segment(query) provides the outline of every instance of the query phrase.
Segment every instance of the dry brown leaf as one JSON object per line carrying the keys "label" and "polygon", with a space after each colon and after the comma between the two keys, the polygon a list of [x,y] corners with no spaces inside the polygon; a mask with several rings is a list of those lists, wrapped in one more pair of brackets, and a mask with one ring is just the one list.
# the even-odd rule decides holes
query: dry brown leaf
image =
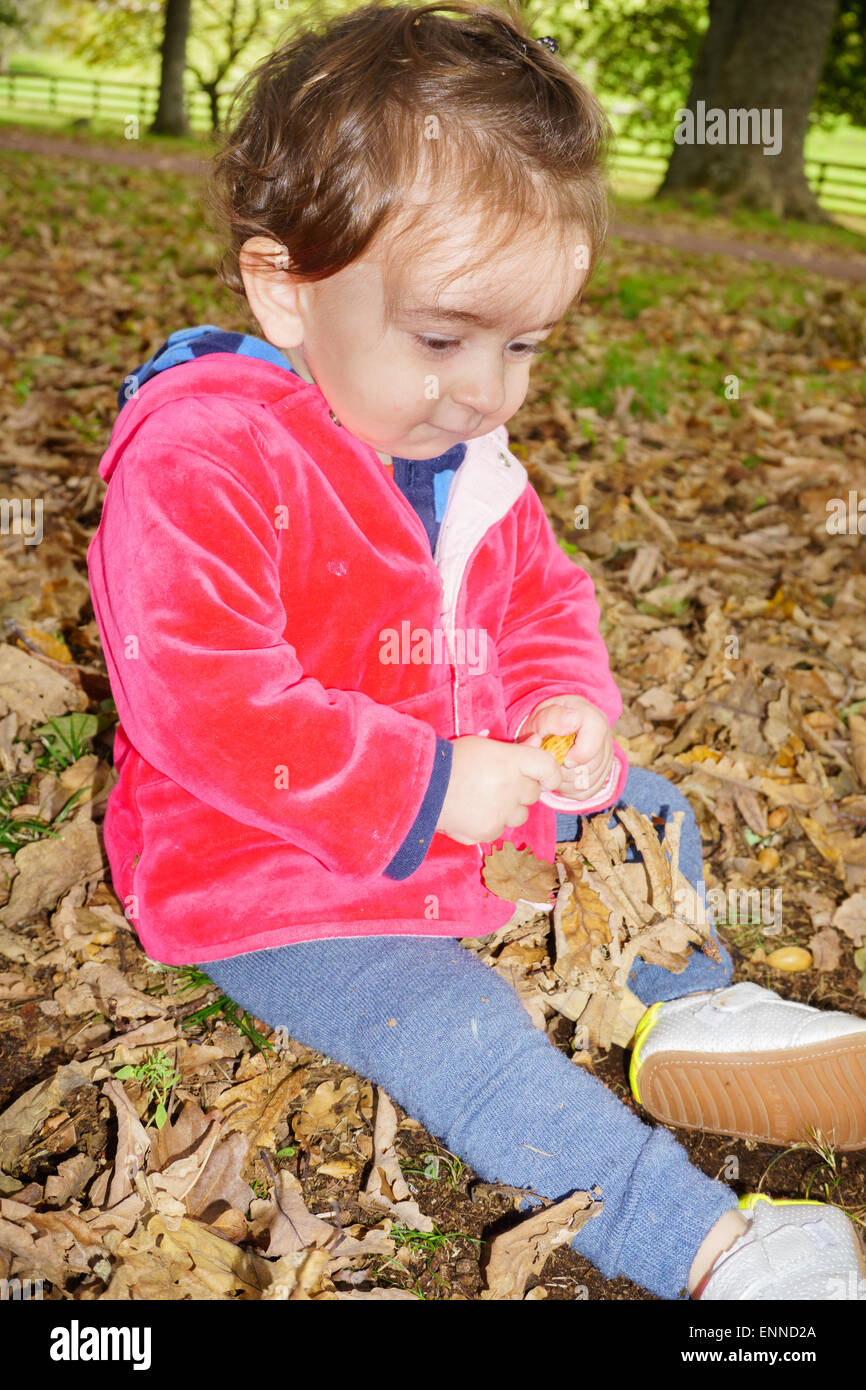
{"label": "dry brown leaf", "polygon": [[607,945],[611,941],[610,912],[583,873],[577,874],[565,860],[567,877],[558,892],[553,915],[556,945],[555,973],[567,984],[575,984],[582,973],[592,968],[592,953],[595,947]]}
{"label": "dry brown leaf", "polygon": [[[90,1044],[90,1056],[112,1052],[111,1068],[118,1068],[127,1065],[137,1065],[153,1050],[170,1044],[173,1051],[183,1052],[184,1044],[178,1037],[177,1027],[169,1018],[159,1017],[123,1033],[120,1037],[115,1034]],[[102,1079],[113,1074],[107,1065],[95,1073],[95,1079]]]}
{"label": "dry brown leaf", "polygon": [[557,884],[556,870],[552,864],[537,858],[529,849],[517,850],[511,841],[506,841],[502,847],[485,856],[482,877],[487,888],[503,900],[514,903],[524,900],[530,903],[547,903]]}
{"label": "dry brown leaf", "polygon": [[376,1087],[376,1112],[374,1132],[374,1154],[371,1169],[364,1191],[365,1203],[383,1207],[397,1220],[415,1229],[431,1233],[434,1229],[432,1218],[423,1214],[411,1195],[399,1165],[394,1145],[398,1126],[395,1109],[385,1091]]}
{"label": "dry brown leaf", "polygon": [[214,1107],[226,1114],[226,1130],[239,1130],[246,1138],[250,1155],[261,1147],[274,1148],[274,1128],[285,1115],[292,1102],[301,1092],[308,1076],[308,1068],[285,1061],[273,1064],[270,1073],[260,1073],[221,1093],[214,1101]]}
{"label": "dry brown leaf", "polygon": [[[247,1210],[255,1195],[254,1190],[239,1176],[248,1156],[248,1141],[244,1135],[233,1133],[220,1140],[209,1153],[194,1184],[176,1193],[185,1203],[189,1214],[211,1225],[226,1209]],[[187,1159],[180,1159],[159,1176],[165,1182],[178,1175],[177,1164],[187,1163]]]}
{"label": "dry brown leaf", "polygon": [[862,946],[866,940],[866,894],[856,892],[844,900],[836,909],[832,917],[832,926],[842,931],[854,944],[858,948]]}
{"label": "dry brown leaf", "polygon": [[277,1173],[273,1196],[270,1200],[255,1200],[251,1206],[251,1228],[254,1238],[262,1244],[262,1251],[269,1256],[295,1255],[306,1249],[320,1248],[328,1252],[328,1272],[342,1268],[357,1258],[368,1258],[381,1254],[391,1256],[394,1251],[394,1243],[383,1229],[367,1230],[361,1239],[309,1212],[298,1188],[297,1180],[283,1169]]}
{"label": "dry brown leaf", "polygon": [[824,828],[817,819],[809,816],[799,809],[795,809],[794,813],[800,825],[813,845],[826,860],[831,863],[838,877],[845,883],[845,858],[842,850],[830,840]]}
{"label": "dry brown leaf", "polygon": [[80,985],[88,988],[96,1002],[96,1011],[110,1017],[119,1016],[126,1019],[155,1018],[165,1015],[165,1006],[153,998],[134,988],[122,972],[109,964],[90,960],[79,969],[77,978]]}
{"label": "dry brown leaf", "polygon": [[510,1229],[493,1238],[485,1271],[486,1286],[480,1297],[486,1300],[514,1300],[523,1298],[526,1283],[530,1276],[539,1274],[551,1253],[562,1245],[570,1244],[586,1222],[601,1212],[603,1204],[587,1192],[575,1192],[559,1202],[544,1208],[534,1215],[530,1215]]}
{"label": "dry brown leaf", "polygon": [[806,908],[813,926],[817,930],[831,924],[835,909],[834,899],[827,894],[816,890],[809,889],[800,891],[800,900]]}
{"label": "dry brown leaf", "polygon": [[117,1146],[114,1163],[114,1171],[107,1198],[107,1207],[112,1208],[135,1192],[136,1178],[142,1169],[150,1143],[150,1136],[144,1128],[132,1103],[121,1082],[117,1080],[111,1080],[104,1083],[103,1092],[111,1101],[115,1109],[117,1121]]}
{"label": "dry brown leaf", "polygon": [[215,1235],[196,1222],[187,1217],[181,1219],[176,1229],[170,1228],[162,1216],[156,1214],[148,1223],[147,1230],[157,1237],[158,1246],[165,1255],[179,1254],[188,1256],[198,1278],[218,1296],[227,1297],[241,1295],[248,1298],[258,1298],[272,1281],[273,1269],[262,1257],[241,1249],[232,1242]]}
{"label": "dry brown leaf", "polygon": [[34,964],[39,958],[39,954],[35,947],[22,935],[11,931],[0,924],[0,954],[10,960],[21,963]]}
{"label": "dry brown leaf", "polygon": [[70,711],[74,712],[86,710],[88,701],[82,689],[35,657],[4,641],[0,646],[0,715],[5,716],[12,710],[18,716],[19,733]]}
{"label": "dry brown leaf", "polygon": [[94,1063],[82,1064],[73,1062],[59,1068],[54,1076],[30,1088],[0,1115],[0,1167],[5,1171],[11,1170],[27,1146],[30,1138],[44,1123],[49,1116],[61,1108],[65,1098],[78,1088],[91,1085],[91,1074],[95,1067]]}
{"label": "dry brown leaf", "polygon": [[[557,956],[554,971],[569,987],[565,993],[553,991],[547,997],[550,1004],[584,1029],[587,1046],[608,1049],[613,1041],[627,1044],[643,1011],[627,987],[628,975],[637,956],[676,972],[685,968],[692,943],[699,945],[711,956],[716,951],[696,893],[677,868],[683,812],[675,812],[661,843],[649,818],[628,807],[615,812],[620,825],[612,830],[607,812],[586,818],[579,843],[559,848],[558,859],[579,897],[576,909],[564,885],[554,913],[554,924],[557,931]],[[642,854],[642,862],[626,863],[625,829]],[[584,903],[584,922],[579,918]]]}
{"label": "dry brown leaf", "polygon": [[841,956],[841,942],[837,932],[830,927],[825,927],[811,937],[807,944],[812,956],[814,967],[820,971],[833,971],[838,968]]}
{"label": "dry brown leaf", "polygon": [[814,809],[827,799],[826,794],[820,788],[801,781],[779,779],[762,776],[759,780],[761,792],[776,806],[787,806],[807,810]]}
{"label": "dry brown leaf", "polygon": [[301,1108],[292,1119],[293,1132],[299,1141],[306,1144],[314,1142],[317,1137],[326,1134],[344,1139],[354,1130],[362,1128],[364,1123],[361,1112],[366,1107],[369,1115],[372,1107],[372,1088],[370,1083],[353,1076],[343,1078],[338,1087],[331,1081],[322,1082],[311,1095],[306,1098]]}
{"label": "dry brown leaf", "polygon": [[96,1164],[88,1155],[79,1153],[60,1164],[56,1175],[49,1176],[45,1182],[44,1197],[46,1202],[61,1206],[72,1197],[80,1195],[87,1183],[96,1171]]}
{"label": "dry brown leaf", "polygon": [[19,872],[12,881],[9,900],[0,910],[0,922],[10,929],[29,919],[41,910],[54,909],[59,898],[75,884],[80,884],[104,874],[107,868],[96,825],[88,818],[81,816],[63,822],[56,838],[43,839],[24,845],[15,856],[15,865]]}
{"label": "dry brown leaf", "polygon": [[1,972],[0,977],[0,1000],[20,1002],[31,999],[43,997],[45,987],[41,987],[32,980],[18,972]]}
{"label": "dry brown leaf", "polygon": [[848,718],[848,726],[851,739],[852,761],[861,785],[866,788],[866,715],[851,713]]}

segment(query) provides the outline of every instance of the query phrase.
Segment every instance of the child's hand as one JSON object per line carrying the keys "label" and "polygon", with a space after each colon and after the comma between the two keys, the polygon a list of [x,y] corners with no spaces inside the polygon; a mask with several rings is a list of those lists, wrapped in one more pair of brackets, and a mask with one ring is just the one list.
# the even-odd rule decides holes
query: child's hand
{"label": "child's hand", "polygon": [[463,844],[496,841],[506,827],[518,827],[526,821],[529,807],[537,802],[543,790],[557,791],[562,779],[562,771],[554,758],[536,746],[503,742],[478,736],[467,736],[453,740],[453,756],[450,782],[436,829]]}
{"label": "child's hand", "polygon": [[610,727],[602,711],[581,696],[564,694],[542,702],[528,718],[521,733],[521,742],[537,748],[545,736],[577,733],[577,738],[567,754],[562,769],[562,779],[557,795],[587,802],[602,791],[610,775],[613,759],[613,741]]}

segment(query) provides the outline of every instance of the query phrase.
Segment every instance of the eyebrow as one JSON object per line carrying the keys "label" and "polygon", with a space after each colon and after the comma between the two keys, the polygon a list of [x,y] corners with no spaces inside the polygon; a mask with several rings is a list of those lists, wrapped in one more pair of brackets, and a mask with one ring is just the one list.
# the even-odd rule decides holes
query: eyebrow
{"label": "eyebrow", "polygon": [[[457,323],[466,323],[485,328],[494,328],[499,326],[499,321],[487,315],[465,310],[442,308],[432,305],[406,307],[400,311],[399,317],[413,321],[428,321],[432,319]],[[555,327],[560,319],[556,319],[542,326],[542,332]]]}

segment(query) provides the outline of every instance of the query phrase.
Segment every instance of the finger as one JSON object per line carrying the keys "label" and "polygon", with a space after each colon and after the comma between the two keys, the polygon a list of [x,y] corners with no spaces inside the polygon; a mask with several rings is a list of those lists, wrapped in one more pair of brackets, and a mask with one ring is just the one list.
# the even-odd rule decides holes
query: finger
{"label": "finger", "polygon": [[561,777],[561,768],[551,754],[541,749],[518,744],[521,751],[520,771],[524,777],[529,778],[538,783],[546,790],[554,790],[560,785]]}
{"label": "finger", "polygon": [[585,711],[559,705],[547,707],[544,711],[544,726],[548,734],[563,735],[576,732],[580,727],[585,715]]}
{"label": "finger", "polygon": [[604,770],[606,761],[603,753],[586,762],[580,762],[576,760],[572,762],[566,760],[563,765],[564,775],[573,775],[584,778],[600,776]]}
{"label": "finger", "polygon": [[568,751],[564,764],[569,767],[579,765],[594,771],[602,768],[612,760],[613,754],[612,736],[608,727],[604,735],[594,748],[590,741],[585,757],[581,758],[581,738],[579,737]]}
{"label": "finger", "polygon": [[543,791],[541,784],[533,778],[522,776],[517,789],[517,801],[520,806],[529,807],[537,803]]}
{"label": "finger", "polygon": [[608,775],[588,779],[585,785],[576,783],[572,792],[560,793],[567,795],[571,795],[576,799],[588,801],[596,797],[604,791],[608,783]]}
{"label": "finger", "polygon": [[528,818],[529,811],[524,805],[510,813],[506,819],[505,825],[511,828],[522,826]]}
{"label": "finger", "polygon": [[606,723],[603,729],[594,719],[586,722],[579,730],[576,739],[569,752],[574,762],[580,764],[587,764],[599,755],[604,753],[605,744],[607,739],[608,729]]}

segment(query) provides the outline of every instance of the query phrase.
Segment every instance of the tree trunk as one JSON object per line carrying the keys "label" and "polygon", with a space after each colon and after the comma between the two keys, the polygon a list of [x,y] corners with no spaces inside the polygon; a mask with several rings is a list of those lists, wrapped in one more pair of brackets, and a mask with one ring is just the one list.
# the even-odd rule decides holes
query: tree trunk
{"label": "tree trunk", "polygon": [[710,22],[694,69],[686,114],[678,127],[674,149],[658,197],[707,189],[722,196],[723,202],[771,211],[780,216],[827,222],[832,220],[818,205],[805,177],[803,146],[838,2],[834,0],[709,0]]}
{"label": "tree trunk", "polygon": [[184,80],[186,65],[186,48],[190,22],[191,0],[166,0],[165,23],[161,55],[161,70],[159,102],[150,133],[180,136],[188,135],[190,131],[185,105]]}
{"label": "tree trunk", "polygon": [[209,99],[212,130],[215,132],[219,131],[220,127],[219,96],[218,83],[215,82],[207,87],[207,94]]}

